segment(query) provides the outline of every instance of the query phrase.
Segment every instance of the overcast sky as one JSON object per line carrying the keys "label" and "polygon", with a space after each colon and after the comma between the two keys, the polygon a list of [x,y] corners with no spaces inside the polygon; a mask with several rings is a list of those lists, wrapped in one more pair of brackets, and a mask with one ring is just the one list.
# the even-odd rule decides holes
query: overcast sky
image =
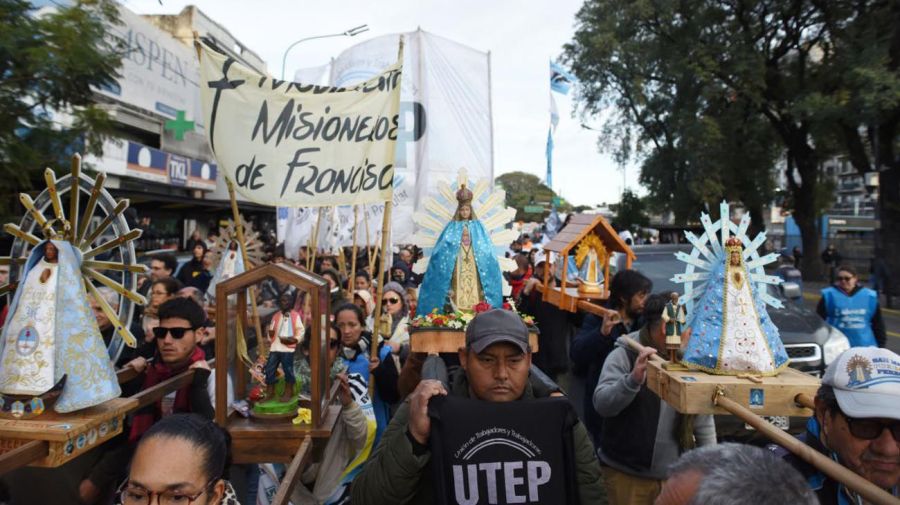
{"label": "overcast sky", "polygon": [[[340,37],[305,42],[294,48],[288,58],[287,76],[299,68],[321,65],[355,43],[382,35],[422,29],[478,49],[491,52],[495,166],[495,175],[517,170],[529,172],[544,178],[546,169],[545,148],[549,117],[549,60],[557,58],[573,34],[575,17],[582,0],[526,1],[500,0],[396,0],[376,2],[369,0],[314,1],[260,0],[160,0],[122,0],[128,8],[139,14],[176,14],[186,5],[194,4],[227,29],[245,45],[266,60],[270,74],[280,75],[283,52],[295,39],[338,32],[366,23],[371,30],[354,38]],[[572,100],[556,94],[561,118],[555,138],[553,188],[572,203],[590,205],[618,201],[622,188],[622,171],[607,155],[598,153],[595,133],[581,128],[580,121],[571,117]],[[637,168],[630,166],[627,171],[628,188],[638,189]],[[586,121],[591,127],[599,127],[600,121]]]}

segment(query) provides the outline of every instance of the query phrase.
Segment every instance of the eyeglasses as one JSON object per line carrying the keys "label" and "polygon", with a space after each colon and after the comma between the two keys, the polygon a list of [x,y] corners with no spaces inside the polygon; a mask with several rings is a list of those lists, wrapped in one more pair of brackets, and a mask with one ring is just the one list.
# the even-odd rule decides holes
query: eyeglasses
{"label": "eyeglasses", "polygon": [[156,327],[152,329],[154,337],[161,340],[165,338],[167,334],[171,334],[174,340],[178,340],[182,339],[188,331],[193,331],[197,329],[195,328],[175,327],[171,328],[161,327]]}
{"label": "eyeglasses", "polygon": [[853,279],[853,277],[851,276],[839,276],[838,275],[837,280],[842,281],[849,281]]}
{"label": "eyeglasses", "polygon": [[389,304],[396,304],[400,302],[400,299],[398,298],[385,298],[381,301],[384,303]]}
{"label": "eyeglasses", "polygon": [[200,491],[193,495],[185,494],[179,491],[168,490],[159,493],[152,491],[127,483],[121,493],[121,501],[122,505],[152,505],[154,496],[156,496],[156,505],[189,505],[198,499],[201,495],[209,490],[220,479],[216,478],[207,483]]}
{"label": "eyeglasses", "polygon": [[900,442],[900,421],[884,421],[877,419],[866,418],[860,419],[850,417],[842,412],[841,413],[847,422],[850,433],[857,438],[867,440],[873,440],[879,438],[886,428],[891,434],[896,442]]}

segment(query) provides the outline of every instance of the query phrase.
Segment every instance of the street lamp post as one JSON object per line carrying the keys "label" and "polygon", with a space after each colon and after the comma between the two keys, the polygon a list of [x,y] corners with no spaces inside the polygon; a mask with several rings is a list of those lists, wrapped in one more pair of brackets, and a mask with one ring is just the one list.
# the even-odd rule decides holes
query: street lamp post
{"label": "street lamp post", "polygon": [[343,32],[331,34],[308,37],[300,39],[292,43],[285,51],[283,55],[281,78],[283,80],[285,79],[286,59],[290,50],[300,43],[311,40],[334,37],[345,36],[353,37],[354,36],[369,30],[368,24],[364,24],[347,30]]}

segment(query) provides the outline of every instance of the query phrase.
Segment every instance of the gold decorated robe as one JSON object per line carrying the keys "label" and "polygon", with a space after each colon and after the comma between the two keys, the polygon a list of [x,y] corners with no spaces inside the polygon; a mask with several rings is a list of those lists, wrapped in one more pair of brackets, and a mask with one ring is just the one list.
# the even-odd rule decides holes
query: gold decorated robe
{"label": "gold decorated robe", "polygon": [[451,282],[453,293],[452,302],[459,310],[472,310],[473,306],[481,302],[484,298],[476,263],[475,257],[467,227],[465,227],[457,257],[454,271]]}

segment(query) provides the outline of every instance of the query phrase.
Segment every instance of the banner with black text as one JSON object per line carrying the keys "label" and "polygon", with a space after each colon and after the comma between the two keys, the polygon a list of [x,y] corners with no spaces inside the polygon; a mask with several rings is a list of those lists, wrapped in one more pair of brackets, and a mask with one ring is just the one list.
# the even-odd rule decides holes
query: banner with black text
{"label": "banner with black text", "polygon": [[395,147],[399,125],[400,84],[402,59],[367,81],[344,87],[324,86],[283,81],[259,74],[231,58],[201,44],[201,97],[210,145],[224,174],[244,197],[261,205],[298,207],[344,205],[389,201],[393,194]]}

